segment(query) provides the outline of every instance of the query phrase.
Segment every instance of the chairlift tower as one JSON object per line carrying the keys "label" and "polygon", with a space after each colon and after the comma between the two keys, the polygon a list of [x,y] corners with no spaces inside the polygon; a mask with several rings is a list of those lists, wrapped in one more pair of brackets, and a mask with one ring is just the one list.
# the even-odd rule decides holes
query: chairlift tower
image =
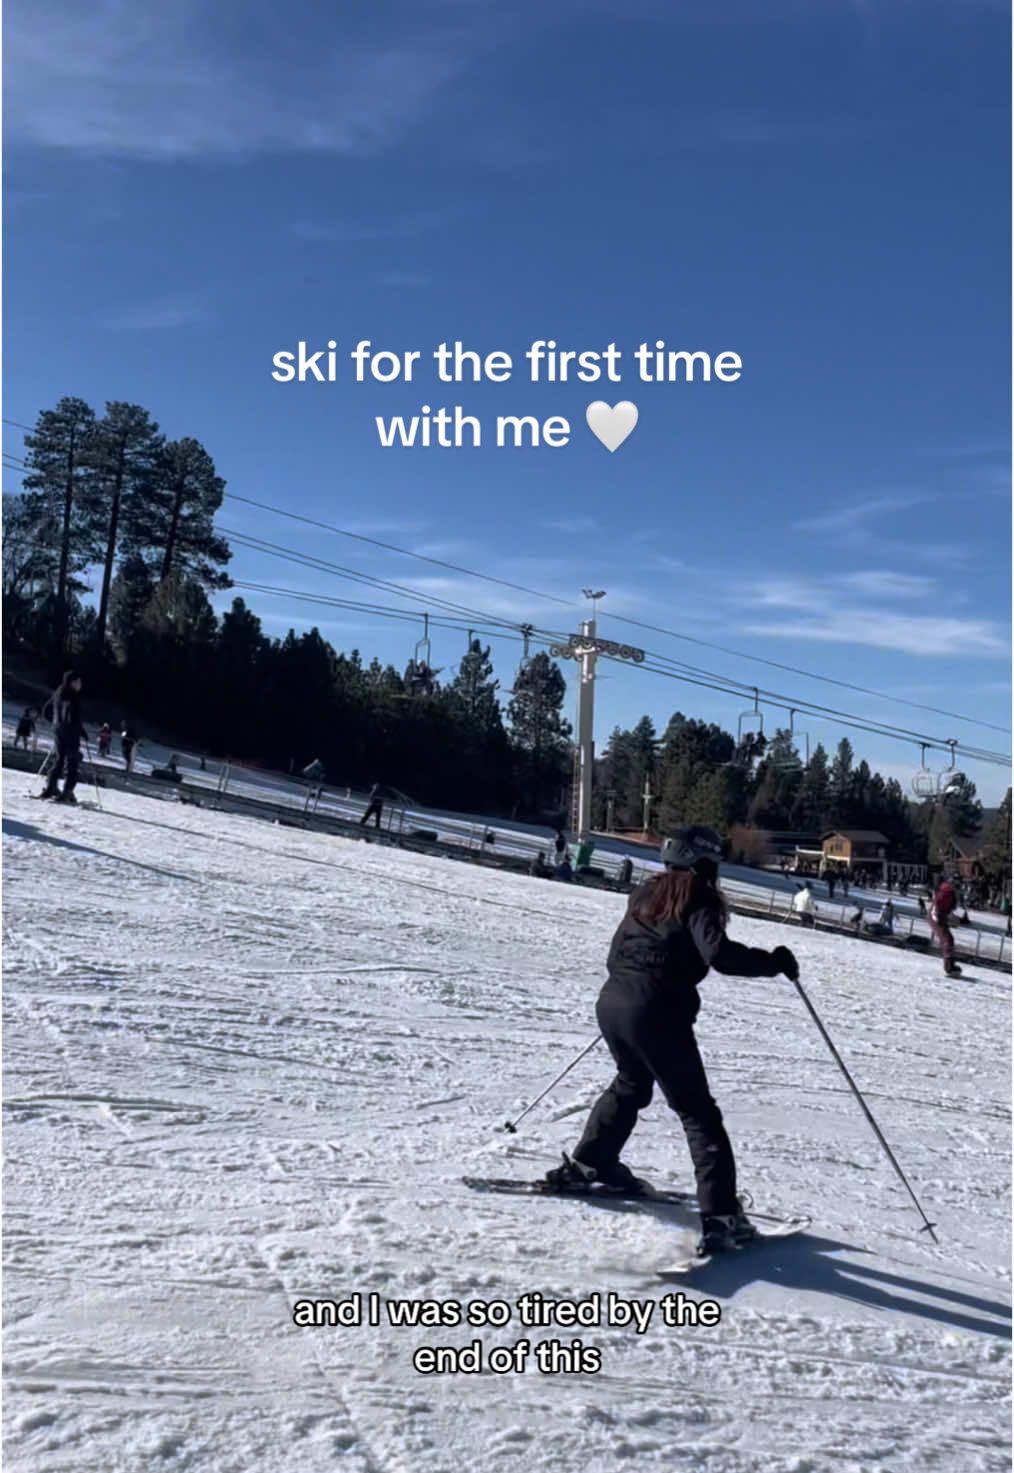
{"label": "chairlift tower", "polygon": [[582,621],[580,633],[569,636],[567,645],[550,647],[550,654],[556,658],[573,658],[580,664],[577,734],[572,791],[571,826],[578,838],[586,837],[591,829],[591,815],[594,768],[594,686],[597,656],[600,653],[641,663],[645,657],[644,651],[597,638],[596,624],[597,603],[606,592],[583,589],[584,596],[592,601],[592,616]]}

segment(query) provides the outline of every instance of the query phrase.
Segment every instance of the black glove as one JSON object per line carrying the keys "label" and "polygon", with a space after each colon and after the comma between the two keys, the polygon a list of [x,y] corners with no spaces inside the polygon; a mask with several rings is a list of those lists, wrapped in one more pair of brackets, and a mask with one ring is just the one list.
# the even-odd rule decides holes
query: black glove
{"label": "black glove", "polygon": [[779,973],[784,974],[789,980],[796,981],[799,976],[799,966],[796,958],[791,950],[785,946],[777,946],[771,954],[772,960],[777,968]]}

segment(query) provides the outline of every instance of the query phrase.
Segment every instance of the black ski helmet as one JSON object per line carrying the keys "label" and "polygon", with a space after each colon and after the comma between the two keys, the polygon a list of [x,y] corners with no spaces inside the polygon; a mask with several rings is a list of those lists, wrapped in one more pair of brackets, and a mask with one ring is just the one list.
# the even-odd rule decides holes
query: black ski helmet
{"label": "black ski helmet", "polygon": [[722,856],[722,840],[718,833],[710,827],[696,825],[677,829],[663,841],[660,853],[663,864],[668,868],[683,870],[695,868],[699,861],[706,860],[716,867]]}

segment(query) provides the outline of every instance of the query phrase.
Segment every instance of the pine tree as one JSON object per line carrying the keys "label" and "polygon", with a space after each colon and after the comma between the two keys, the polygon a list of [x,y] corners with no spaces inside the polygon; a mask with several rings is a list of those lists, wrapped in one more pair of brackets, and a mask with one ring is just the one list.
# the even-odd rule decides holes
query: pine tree
{"label": "pine tree", "polygon": [[154,462],[146,515],[142,525],[135,523],[131,530],[135,540],[151,549],[160,580],[174,573],[197,582],[208,591],[226,588],[231,583],[223,568],[232,555],[224,538],[214,530],[213,520],[222,503],[226,483],[216,473],[214,462],[197,439],[185,438],[163,443]]}
{"label": "pine tree", "polygon": [[982,861],[987,878],[1007,899],[1011,896],[1012,862],[1011,858],[1012,836],[1012,793],[1009,787],[1002,803],[983,834]]}
{"label": "pine tree", "polygon": [[88,453],[94,437],[95,413],[84,400],[64,396],[54,409],[40,412],[34,430],[25,437],[27,472],[24,478],[25,488],[39,497],[30,504],[44,545],[53,550],[56,569],[51,642],[53,659],[58,663],[67,646],[73,579],[86,567],[94,552],[94,528],[92,520],[92,477]]}
{"label": "pine tree", "polygon": [[108,622],[111,641],[115,651],[120,658],[128,661],[142,627],[143,615],[154,594],[155,584],[145,560],[138,553],[130,553],[121,560],[110,589]]}
{"label": "pine tree", "polygon": [[[100,653],[104,647],[114,563],[122,540],[125,547],[134,551],[143,539],[148,514],[147,505],[154,478],[154,470],[162,445],[157,425],[142,406],[113,401],[106,404],[106,416],[96,426],[90,441],[90,459],[100,500],[98,513],[103,530],[103,569],[96,630],[96,643]],[[167,594],[167,602],[177,599],[186,579]]]}
{"label": "pine tree", "polygon": [[852,769],[854,753],[848,738],[841,738],[831,768],[829,781],[830,823],[840,825],[847,823],[852,799]]}
{"label": "pine tree", "polygon": [[521,770],[526,799],[532,812],[540,813],[565,779],[566,763],[571,727],[561,713],[566,690],[564,678],[559,666],[542,650],[518,672],[508,710],[511,741],[521,755]]}
{"label": "pine tree", "polygon": [[[691,821],[689,817],[692,796],[697,786],[714,772],[732,762],[736,745],[732,736],[715,725],[687,718],[679,711],[669,720],[658,757],[658,777],[661,793],[658,822],[665,831]],[[731,783],[724,788],[731,802],[738,803],[741,784]],[[735,821],[739,813],[726,815],[727,822]]]}
{"label": "pine tree", "polygon": [[777,830],[791,827],[796,798],[802,786],[802,766],[791,732],[786,729],[778,729],[769,743],[756,775],[756,786],[748,808],[749,822],[760,827]]}
{"label": "pine tree", "polygon": [[804,771],[794,803],[793,820],[794,825],[806,831],[820,833],[827,829],[831,821],[831,782],[826,751],[818,742]]}
{"label": "pine tree", "polygon": [[472,639],[466,654],[462,658],[458,673],[449,688],[452,703],[463,716],[468,727],[481,737],[504,730],[497,693],[500,683],[494,678],[489,646],[483,647],[479,639]]}
{"label": "pine tree", "polygon": [[942,859],[951,841],[971,838],[979,832],[982,822],[982,806],[977,798],[975,785],[960,771],[950,775],[946,790],[936,799],[931,801],[931,817],[929,825],[928,844],[930,861],[935,864]]}

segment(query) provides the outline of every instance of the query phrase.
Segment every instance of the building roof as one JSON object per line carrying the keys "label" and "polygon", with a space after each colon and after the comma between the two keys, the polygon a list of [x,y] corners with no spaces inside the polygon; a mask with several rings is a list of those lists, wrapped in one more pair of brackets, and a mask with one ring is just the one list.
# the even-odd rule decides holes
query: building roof
{"label": "building roof", "polygon": [[953,850],[956,855],[964,859],[974,859],[979,857],[982,851],[982,842],[981,835],[974,836],[951,836],[944,847],[948,850]]}
{"label": "building roof", "polygon": [[822,841],[834,836],[840,836],[855,842],[872,842],[885,845],[890,843],[889,839],[882,832],[874,830],[839,828],[825,832],[822,836]]}

